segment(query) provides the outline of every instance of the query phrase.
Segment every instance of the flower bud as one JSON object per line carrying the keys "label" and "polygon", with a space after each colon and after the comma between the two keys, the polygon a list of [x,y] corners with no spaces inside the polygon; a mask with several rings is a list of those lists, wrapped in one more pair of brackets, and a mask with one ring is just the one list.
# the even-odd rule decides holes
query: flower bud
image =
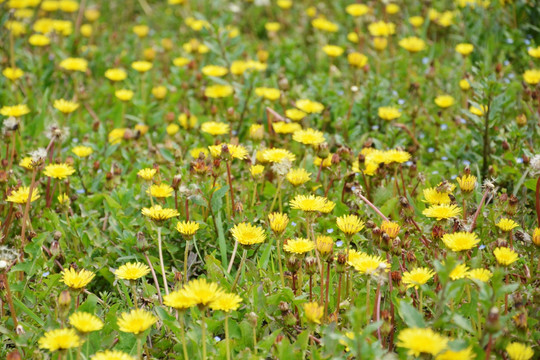
{"label": "flower bud", "polygon": [[337,257],[336,270],[339,273],[343,273],[345,270],[345,266],[347,262],[347,254],[343,252],[340,252]]}
{"label": "flower bud", "polygon": [[302,264],[300,259],[299,259],[294,256],[292,256],[288,258],[286,265],[290,272],[291,271],[294,275],[299,270]]}
{"label": "flower bud", "polygon": [[305,266],[306,274],[310,275],[310,276],[316,273],[317,271],[317,262],[316,258],[310,256],[305,258]]}
{"label": "flower bud", "polygon": [[489,312],[488,317],[486,323],[486,328],[489,333],[493,334],[497,332],[501,329],[501,325],[499,321],[499,311],[497,307],[492,307]]}
{"label": "flower bud", "polygon": [[540,247],[540,227],[538,227],[534,229],[533,233],[532,240],[535,245]]}

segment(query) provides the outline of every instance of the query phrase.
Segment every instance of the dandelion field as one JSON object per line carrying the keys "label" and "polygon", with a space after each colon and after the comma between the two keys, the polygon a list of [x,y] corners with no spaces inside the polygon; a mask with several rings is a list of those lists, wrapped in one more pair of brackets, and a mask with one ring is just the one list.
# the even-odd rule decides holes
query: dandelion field
{"label": "dandelion field", "polygon": [[8,359],[111,360],[156,359],[483,359],[528,360],[540,357],[540,260],[540,6],[531,0],[382,1],[206,0],[0,0],[0,117],[2,124],[0,151],[0,357]]}

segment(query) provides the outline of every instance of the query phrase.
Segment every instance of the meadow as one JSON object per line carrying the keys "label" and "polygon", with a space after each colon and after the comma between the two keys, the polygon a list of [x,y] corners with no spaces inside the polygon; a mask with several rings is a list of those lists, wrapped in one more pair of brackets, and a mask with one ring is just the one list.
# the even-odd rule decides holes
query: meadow
{"label": "meadow", "polygon": [[342,359],[527,360],[540,358],[540,8],[535,0],[229,0],[0,0],[0,357],[7,359],[106,360],[177,359]]}

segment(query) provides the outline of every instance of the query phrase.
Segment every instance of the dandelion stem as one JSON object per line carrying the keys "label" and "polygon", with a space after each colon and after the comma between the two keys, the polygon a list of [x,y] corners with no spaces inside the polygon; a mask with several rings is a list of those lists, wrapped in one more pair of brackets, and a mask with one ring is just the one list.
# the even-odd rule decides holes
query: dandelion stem
{"label": "dandelion stem", "polygon": [[227,271],[227,273],[230,273],[232,269],[233,263],[234,265],[234,260],[237,252],[238,246],[238,241],[235,241],[235,245],[233,249],[233,252],[230,259]]}
{"label": "dandelion stem", "polygon": [[234,190],[232,180],[231,171],[230,164],[231,166],[231,162],[229,159],[226,163],[227,173],[228,181],[230,189],[231,203],[231,209],[233,219],[235,215],[235,209]]}
{"label": "dandelion stem", "polygon": [[182,311],[182,314],[179,319],[180,330],[180,334],[182,343],[182,345],[184,360],[188,360],[189,358],[188,354],[187,349],[185,334],[185,323],[184,314]]}
{"label": "dandelion stem", "polygon": [[146,252],[143,252],[143,254],[150,268],[152,275],[156,288],[158,297],[160,304],[163,304],[161,293],[158,280],[154,269],[152,264]]}
{"label": "dandelion stem", "polygon": [[7,300],[14,326],[15,330],[18,326],[18,322],[15,308],[13,302],[12,295],[9,284],[7,273],[3,272],[5,273],[2,273],[3,281],[6,292],[6,296]]}
{"label": "dandelion stem", "polygon": [[247,251],[244,247],[243,252],[243,253],[239,267],[233,283],[231,291],[232,292],[234,291],[237,284],[240,276],[243,269],[244,264],[247,256]]}
{"label": "dandelion stem", "polygon": [[381,217],[386,221],[390,221],[389,220],[377,207],[361,194],[357,194],[358,197],[362,200],[369,206]]}
{"label": "dandelion stem", "polygon": [[278,236],[276,240],[277,240],[277,251],[278,261],[280,273],[280,278],[282,285],[282,287],[285,287],[284,275],[282,262],[281,247],[281,236]]}
{"label": "dandelion stem", "polygon": [[131,289],[132,291],[133,301],[135,308],[138,308],[138,303],[136,287],[136,281],[134,280],[130,280]]}
{"label": "dandelion stem", "polygon": [[205,360],[206,360],[207,356],[206,341],[206,333],[205,316],[204,311],[201,311],[201,320],[202,344],[202,359]]}
{"label": "dandelion stem", "polygon": [[188,240],[185,244],[184,261],[184,272],[183,283],[187,283],[188,281],[188,271],[187,266],[188,262],[189,250],[190,245]]}
{"label": "dandelion stem", "polygon": [[369,326],[370,320],[370,282],[370,278],[368,277],[366,285],[366,311],[367,323]]}
{"label": "dandelion stem", "polygon": [[270,207],[269,213],[271,213],[272,212],[279,194],[280,193],[282,184],[284,179],[282,178],[280,178],[278,182],[278,184],[276,192],[275,192],[273,200]]}
{"label": "dandelion stem", "polygon": [[330,262],[327,263],[326,283],[326,292],[325,296],[324,313],[324,318],[326,318],[328,306],[329,289],[330,277]]}
{"label": "dandelion stem", "polygon": [[231,359],[230,354],[230,338],[228,322],[228,314],[225,315],[225,321],[224,319],[225,325],[224,324],[225,329],[225,333],[226,349],[226,356],[227,360],[229,360]]}
{"label": "dandelion stem", "polygon": [[137,358],[142,360],[142,334],[139,334],[137,337]]}
{"label": "dandelion stem", "polygon": [[339,313],[341,297],[341,290],[343,273],[341,272],[339,273],[338,288],[336,304],[336,323]]}
{"label": "dandelion stem", "polygon": [[23,218],[22,222],[21,233],[21,258],[23,255],[23,250],[26,244],[26,236],[25,236],[27,221],[28,223],[28,217],[32,195],[35,183],[36,176],[37,170],[37,166],[33,166],[32,174],[32,178],[29,190],[29,192],[25,205]]}
{"label": "dandelion stem", "polygon": [[158,247],[160,263],[162,274],[164,284],[165,292],[168,296],[169,293],[168,286],[165,269],[163,258],[162,246],[161,231],[161,227],[157,227],[158,241]]}
{"label": "dandelion stem", "polygon": [[476,226],[476,222],[479,215],[482,207],[484,204],[488,194],[489,194],[489,190],[487,187],[486,190],[484,192],[483,196],[479,205],[474,215],[472,224],[470,229],[469,232],[473,232]]}

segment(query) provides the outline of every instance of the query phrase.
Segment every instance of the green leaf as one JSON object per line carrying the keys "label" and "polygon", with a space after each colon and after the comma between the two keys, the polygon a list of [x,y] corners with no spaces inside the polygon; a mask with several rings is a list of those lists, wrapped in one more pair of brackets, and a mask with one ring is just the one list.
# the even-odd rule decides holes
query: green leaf
{"label": "green leaf", "polygon": [[470,320],[467,319],[461,315],[457,313],[453,315],[452,319],[455,324],[461,328],[472,334],[474,331],[471,324]]}
{"label": "green leaf", "polygon": [[218,243],[220,251],[221,257],[222,266],[225,268],[228,265],[227,260],[227,246],[226,241],[224,236],[222,220],[221,219],[221,214],[222,213],[218,212],[216,217],[216,221],[218,233]]}
{"label": "green leaf", "polygon": [[419,311],[412,306],[411,304],[404,300],[400,300],[398,308],[398,312],[401,317],[408,327],[418,327],[422,328],[426,327],[425,321]]}

